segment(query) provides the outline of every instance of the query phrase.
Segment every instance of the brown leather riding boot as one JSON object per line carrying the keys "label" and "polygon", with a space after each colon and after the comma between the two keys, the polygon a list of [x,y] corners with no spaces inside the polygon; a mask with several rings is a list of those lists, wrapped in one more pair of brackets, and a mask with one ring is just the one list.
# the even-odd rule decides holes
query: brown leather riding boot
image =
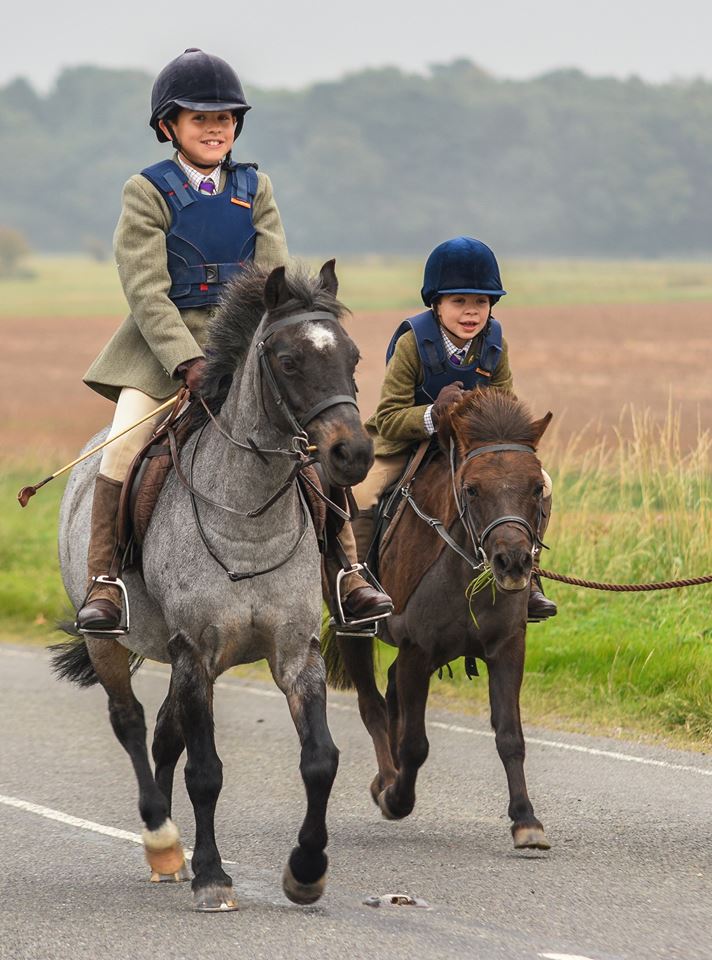
{"label": "brown leather riding boot", "polygon": [[[528,621],[533,623],[542,621],[556,615],[558,611],[557,605],[550,599],[545,596],[539,575],[533,575],[530,582],[530,594],[528,602]],[[542,514],[538,532],[539,536],[542,540],[548,526],[551,510],[552,499],[550,495],[542,501]],[[535,555],[535,561],[538,565],[541,552],[539,548]]]}
{"label": "brown leather riding boot", "polygon": [[[346,624],[356,621],[366,620],[370,617],[379,617],[392,612],[393,606],[391,598],[385,593],[377,589],[364,578],[359,572],[343,577],[341,589],[344,620]],[[341,547],[348,560],[353,564],[357,563],[361,554],[355,536],[361,517],[352,523],[346,522],[339,535]],[[337,557],[328,551],[324,559],[325,577],[332,595],[335,591],[336,576],[342,567]],[[365,531],[362,527],[361,535],[365,535]]]}
{"label": "brown leather riding boot", "polygon": [[116,544],[116,524],[122,483],[99,474],[96,480],[92,507],[90,540],[88,552],[88,598],[77,614],[77,627],[84,629],[108,630],[115,629],[120,624],[122,596],[119,588],[102,583],[93,584],[91,577],[108,575]]}

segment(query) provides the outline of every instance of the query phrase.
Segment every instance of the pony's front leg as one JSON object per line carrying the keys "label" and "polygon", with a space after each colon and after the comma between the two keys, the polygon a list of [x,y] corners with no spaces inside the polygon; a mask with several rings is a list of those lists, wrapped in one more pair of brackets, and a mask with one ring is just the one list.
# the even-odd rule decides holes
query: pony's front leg
{"label": "pony's front leg", "polygon": [[152,871],[151,881],[185,879],[186,871],[184,854],[177,829],[170,818],[169,803],[157,785],[150,767],[146,742],[146,728],[143,708],[133,693],[130,677],[129,651],[117,643],[87,636],[86,645],[96,673],[109,698],[109,712],[111,724],[117,738],[130,757],[138,783],[139,793],[139,811],[145,826],[143,837],[146,858]]}
{"label": "pony's front leg", "polygon": [[519,699],[524,667],[524,633],[512,643],[501,644],[494,654],[487,657],[492,726],[495,732],[496,746],[507,776],[510,800],[508,813],[512,821],[512,834],[515,848],[549,849],[550,845],[547,839],[542,825],[535,815],[528,795],[524,771],[525,744],[521,725]]}
{"label": "pony's front leg", "polygon": [[232,885],[232,879],[222,868],[222,863],[215,839],[214,824],[215,809],[222,786],[222,764],[215,747],[213,713],[213,679],[208,672],[199,651],[190,639],[179,632],[167,643],[173,670],[172,679],[176,708],[187,753],[185,772],[185,782],[194,811],[196,827],[195,846],[192,861],[194,877],[192,883],[195,909],[201,912],[220,912],[238,909]]}
{"label": "pony's front leg", "polygon": [[337,637],[340,654],[349,676],[356,686],[360,716],[373,742],[378,766],[378,772],[371,783],[370,787],[372,798],[376,804],[382,791],[394,781],[396,774],[389,737],[388,715],[386,701],[377,688],[374,667],[373,640],[348,637]]}
{"label": "pony's front leg", "polygon": [[327,723],[325,669],[317,637],[312,637],[307,662],[295,679],[286,669],[283,673],[278,664],[271,665],[274,678],[287,697],[289,707],[301,744],[300,770],[307,795],[307,812],[298,836],[298,845],[292,851],[283,874],[283,890],[288,899],[299,904],[311,904],[320,898],[324,892],[328,860],[325,850],[328,840],[326,821],[327,804],[338,767],[339,752],[333,741]]}
{"label": "pony's front leg", "polygon": [[[397,728],[398,732],[397,761],[398,771],[395,781],[380,794],[378,802],[384,817],[388,819],[400,819],[410,814],[415,806],[415,787],[418,771],[428,757],[429,745],[425,728],[425,712],[430,682],[430,666],[417,648],[410,646],[400,648],[395,664],[395,686],[389,670],[390,701],[392,705],[397,695],[399,716]],[[393,716],[389,721],[393,725]]]}
{"label": "pony's front leg", "polygon": [[169,816],[171,812],[175,768],[185,746],[175,695],[175,686],[172,677],[169,690],[157,716],[152,747],[156,783],[168,802]]}

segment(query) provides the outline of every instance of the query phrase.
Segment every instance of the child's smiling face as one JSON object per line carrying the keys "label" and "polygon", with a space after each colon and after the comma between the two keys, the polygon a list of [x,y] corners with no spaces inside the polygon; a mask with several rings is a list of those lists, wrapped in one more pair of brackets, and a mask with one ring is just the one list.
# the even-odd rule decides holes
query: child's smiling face
{"label": "child's smiling face", "polygon": [[[232,147],[234,142],[235,118],[230,111],[199,112],[181,109],[176,119],[170,124],[181,147],[181,153],[189,164],[193,161],[206,166],[216,167]],[[161,128],[170,138],[170,133],[161,120]]]}
{"label": "child's smiling face", "polygon": [[484,294],[462,293],[453,294],[443,294],[436,306],[436,315],[444,328],[449,338],[456,346],[461,347],[478,334],[485,326],[490,315],[490,297]]}

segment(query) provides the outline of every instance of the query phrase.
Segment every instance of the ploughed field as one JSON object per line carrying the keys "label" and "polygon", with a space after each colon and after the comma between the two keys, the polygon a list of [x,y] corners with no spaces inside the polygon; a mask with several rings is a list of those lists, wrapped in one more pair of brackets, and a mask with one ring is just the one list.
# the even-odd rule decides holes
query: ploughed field
{"label": "ploughed field", "polygon": [[[496,314],[505,328],[517,395],[526,400],[538,417],[550,409],[556,415],[543,452],[555,436],[562,441],[577,433],[583,446],[591,445],[603,432],[612,435],[627,404],[639,411],[649,408],[656,420],[664,421],[670,404],[681,412],[681,437],[683,449],[695,445],[699,423],[704,430],[712,423],[712,303],[689,301],[676,303],[521,306],[498,306]],[[3,413],[1,431],[3,453],[29,460],[44,459],[47,451],[70,455],[110,418],[113,406],[82,384],[81,375],[121,321],[121,316],[22,317],[2,319],[3,348],[0,352],[0,399]],[[363,355],[358,371],[359,401],[364,418],[377,404],[384,367],[384,350],[394,328],[409,313],[408,309],[383,311],[357,310],[347,324]]]}

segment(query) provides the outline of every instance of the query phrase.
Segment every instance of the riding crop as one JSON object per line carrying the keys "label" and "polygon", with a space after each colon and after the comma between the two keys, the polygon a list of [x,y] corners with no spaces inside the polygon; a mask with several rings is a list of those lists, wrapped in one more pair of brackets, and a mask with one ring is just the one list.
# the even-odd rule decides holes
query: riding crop
{"label": "riding crop", "polygon": [[176,396],[173,396],[152,411],[118,433],[104,441],[44,479],[36,484],[23,487],[16,496],[20,504],[24,508],[30,500],[37,492],[43,486],[102,449],[112,442],[161,412],[176,404]]}

